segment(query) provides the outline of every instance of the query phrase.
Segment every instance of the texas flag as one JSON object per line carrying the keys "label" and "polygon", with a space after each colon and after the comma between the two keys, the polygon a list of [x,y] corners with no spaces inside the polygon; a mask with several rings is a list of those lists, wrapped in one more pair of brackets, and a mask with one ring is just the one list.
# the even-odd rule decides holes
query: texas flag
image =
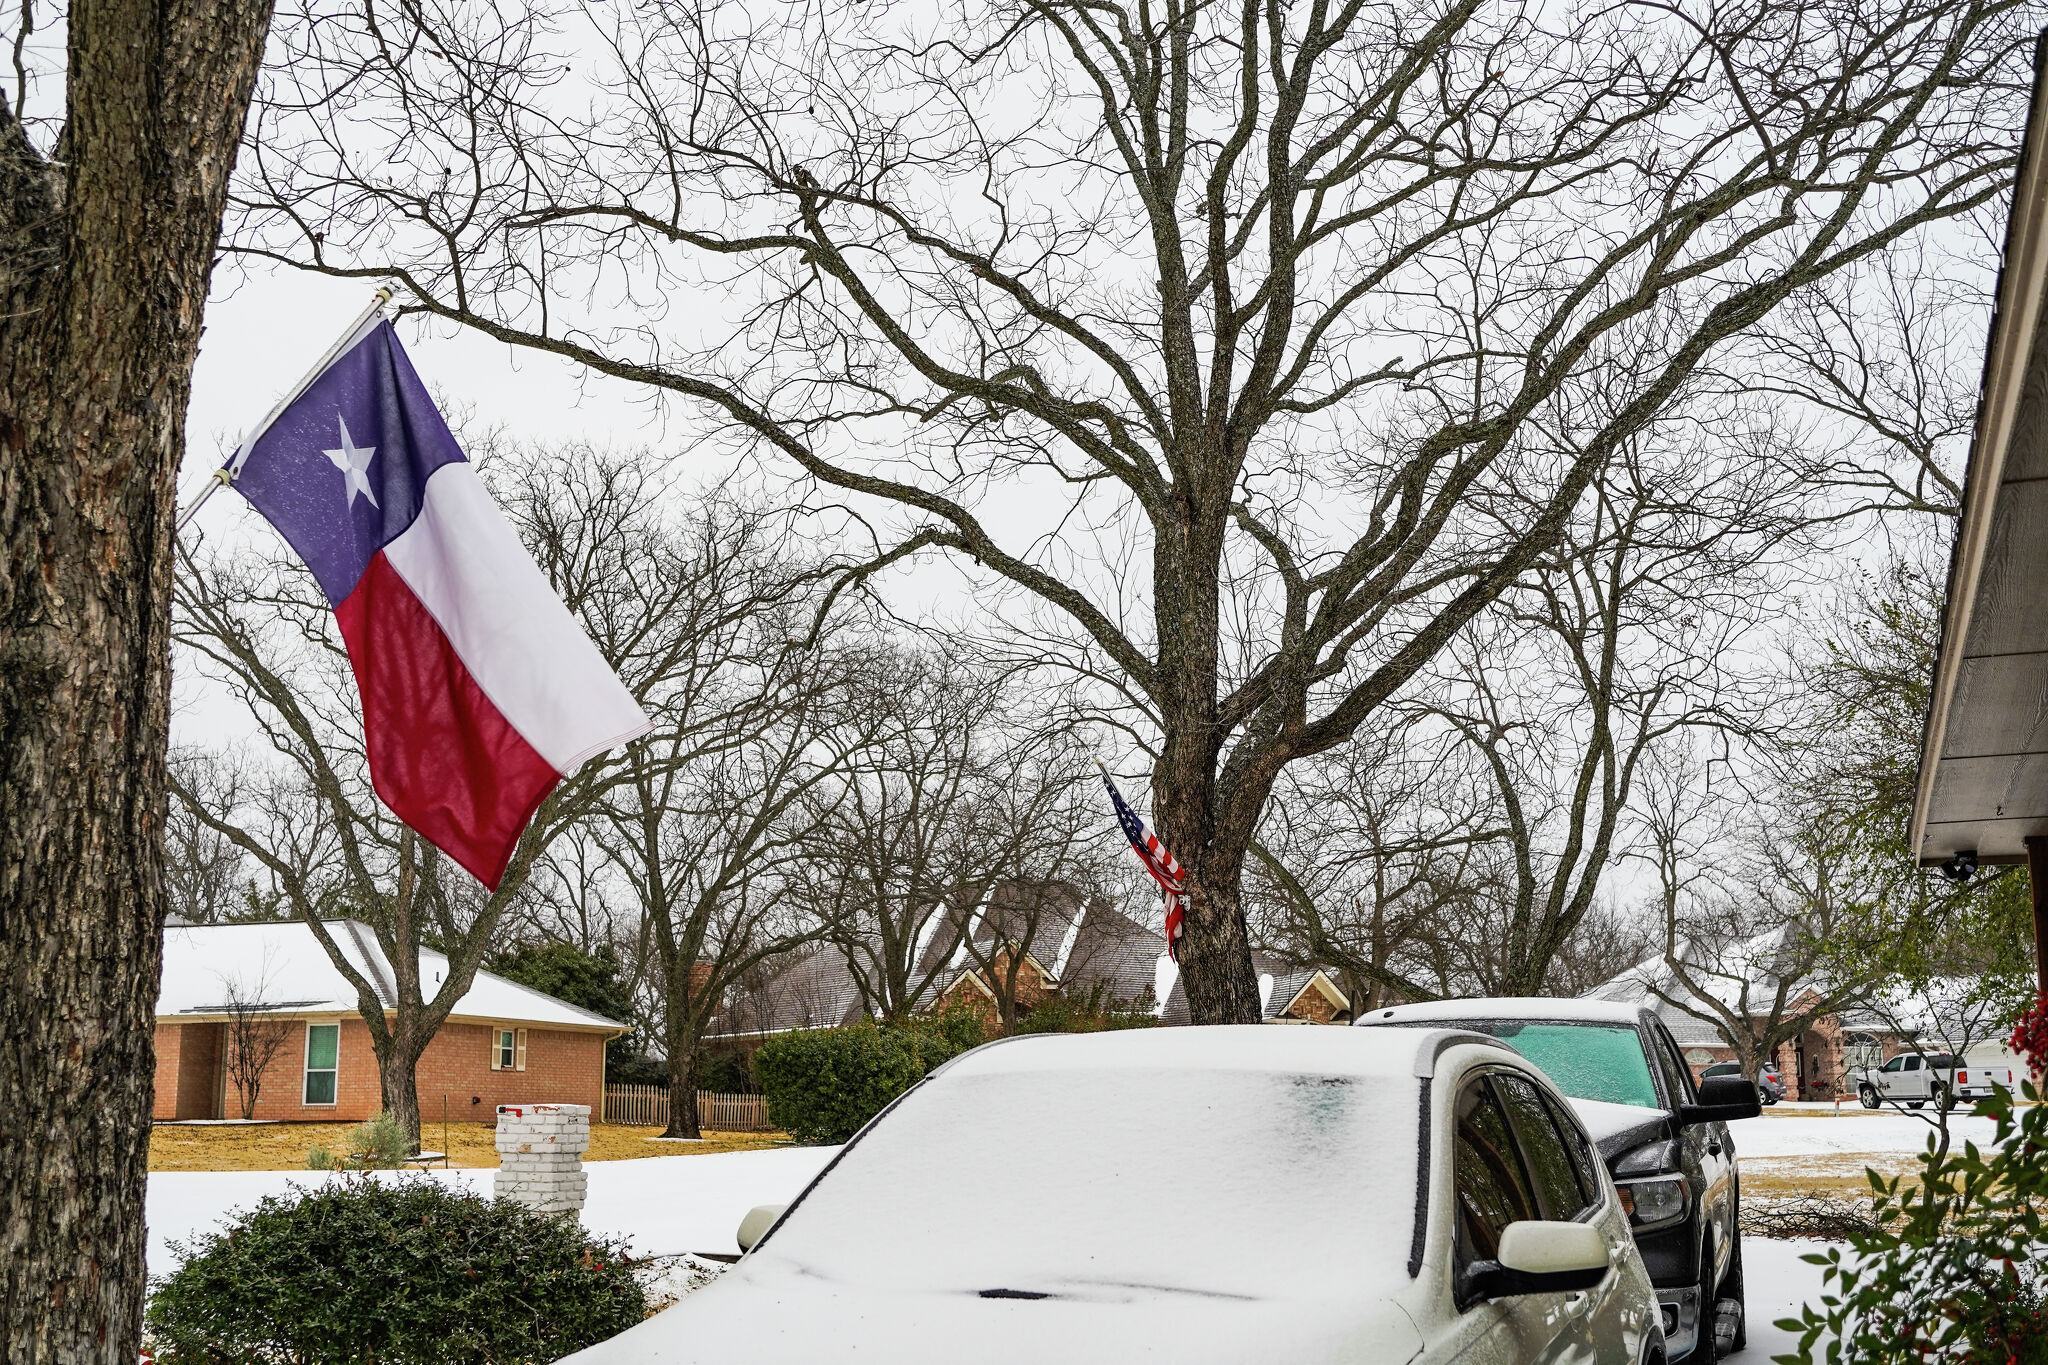
{"label": "texas flag", "polygon": [[314,575],[335,611],[360,693],[370,773],[376,792],[393,813],[495,891],[523,829],[556,784],[592,756],[650,730],[648,719],[554,592],[484,488],[419,379],[388,321],[369,320],[274,418],[240,447],[227,467],[237,488],[287,540]]}

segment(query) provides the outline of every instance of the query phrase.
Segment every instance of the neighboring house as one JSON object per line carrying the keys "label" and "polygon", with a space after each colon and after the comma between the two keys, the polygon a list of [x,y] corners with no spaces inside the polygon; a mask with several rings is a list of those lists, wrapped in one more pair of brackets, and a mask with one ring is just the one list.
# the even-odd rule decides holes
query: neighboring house
{"label": "neighboring house", "polygon": [[[1818,1100],[1854,1097],[1854,1073],[1916,1048],[1946,1050],[1960,1044],[1968,1060],[1997,1065],[2016,1065],[1998,1033],[1977,1019],[1963,1023],[1960,1011],[1929,1010],[1925,1003],[1903,1000],[1888,1007],[1863,1007],[1816,1013],[1796,1036],[1780,1044],[1772,1057],[1791,1099]],[[1772,967],[1781,930],[1736,945],[1726,956],[1744,969],[1738,976],[1725,961],[1719,972],[1689,965],[1689,975],[1720,1004],[1719,1011],[1701,1002],[1684,1009],[1679,1002],[1700,1000],[1661,956],[1642,961],[1586,994],[1586,998],[1648,1005],[1670,1030],[1696,1075],[1714,1062],[1738,1060],[1720,1019],[1741,1016],[1759,1033],[1767,1025],[1779,988]],[[1792,1020],[1809,1010],[1820,997],[1813,989],[1789,987],[1780,1017]]]}
{"label": "neighboring house", "polygon": [[[933,1008],[958,1000],[978,1001],[995,1013],[999,981],[1009,978],[1007,953],[1022,952],[1023,960],[1015,990],[1021,1014],[1053,993],[1147,1012],[1167,1026],[1188,1024],[1190,1016],[1176,965],[1166,956],[1163,933],[1138,923],[1103,901],[1068,892],[1034,916],[1021,906],[1022,890],[1001,887],[976,916],[971,935],[975,948],[928,943],[918,974],[932,982],[918,1008]],[[777,1032],[850,1024],[868,1015],[862,990],[843,954],[826,947],[782,963],[743,982],[707,1032],[706,1043],[719,1050],[744,1049]],[[1264,1021],[1272,1023],[1349,1023],[1350,1002],[1328,972],[1255,955]],[[987,965],[998,966],[998,978],[992,981]]]}
{"label": "neighboring house", "polygon": [[[238,1118],[241,1112],[231,1072],[233,995],[255,1002],[257,1018],[281,1025],[282,1042],[261,1074],[255,1118],[279,1120],[361,1120],[382,1109],[377,1064],[355,992],[303,922],[167,927],[156,1026],[155,1120]],[[423,1118],[459,1118],[493,1117],[500,1103],[585,1103],[602,1112],[605,1043],[627,1027],[480,969],[420,1059],[416,1084]],[[328,920],[328,931],[354,964],[393,999],[391,969],[367,925]],[[443,955],[424,949],[420,955],[421,990],[431,998],[447,966]]]}

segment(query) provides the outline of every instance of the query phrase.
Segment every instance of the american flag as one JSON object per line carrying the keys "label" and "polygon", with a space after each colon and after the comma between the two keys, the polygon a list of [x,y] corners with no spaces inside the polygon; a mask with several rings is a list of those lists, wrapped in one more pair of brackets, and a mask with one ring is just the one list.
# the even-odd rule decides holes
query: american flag
{"label": "american flag", "polygon": [[1185,910],[1188,898],[1183,890],[1184,871],[1161,841],[1146,828],[1142,820],[1125,801],[1104,767],[1103,780],[1120,826],[1142,864],[1166,894],[1165,934],[1169,956],[1177,963],[1179,946],[1185,934]]}

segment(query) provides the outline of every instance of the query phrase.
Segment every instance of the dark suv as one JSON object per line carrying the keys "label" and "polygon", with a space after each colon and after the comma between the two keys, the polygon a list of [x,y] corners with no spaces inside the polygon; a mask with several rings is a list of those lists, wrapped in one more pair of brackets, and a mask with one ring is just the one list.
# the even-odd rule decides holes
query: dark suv
{"label": "dark suv", "polygon": [[1738,1074],[1696,1082],[1667,1029],[1648,1008],[1602,1001],[1491,997],[1376,1009],[1357,1021],[1357,1026],[1459,1026],[1501,1038],[1537,1064],[1567,1097],[1594,1138],[1629,1212],[1635,1240],[1657,1291],[1670,1360],[1704,1365],[1747,1345],[1735,1148],[1725,1122],[1761,1113],[1756,1088]]}
{"label": "dark suv", "polygon": [[[1774,1065],[1766,1063],[1760,1068],[1757,1078],[1757,1086],[1760,1103],[1766,1106],[1775,1105],[1783,1099],[1785,1091],[1781,1077]],[[1743,1076],[1741,1063],[1729,1061],[1711,1064],[1699,1075],[1702,1082],[1717,1076],[1728,1075]]]}

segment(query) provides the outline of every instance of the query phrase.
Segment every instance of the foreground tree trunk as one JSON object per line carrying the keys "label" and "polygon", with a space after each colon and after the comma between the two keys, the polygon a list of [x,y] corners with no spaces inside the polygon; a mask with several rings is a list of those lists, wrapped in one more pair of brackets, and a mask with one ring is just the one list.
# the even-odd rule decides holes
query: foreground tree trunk
{"label": "foreground tree trunk", "polygon": [[60,156],[45,158],[0,96],[0,722],[0,1338],[0,1358],[16,1365],[136,1360],[145,1287],[143,1201],[153,1077],[153,1016],[160,962],[172,520],[189,387],[225,191],[270,15],[268,0],[82,0],[69,8],[65,125]]}
{"label": "foreground tree trunk", "polygon": [[667,1039],[669,1055],[669,1088],[670,1092],[669,1123],[662,1136],[670,1138],[701,1139],[701,1119],[697,1098],[698,1091],[699,1039],[694,1029]]}
{"label": "foreground tree trunk", "polygon": [[420,1028],[416,1019],[412,1029],[394,1029],[387,1044],[377,1049],[382,1109],[397,1121],[406,1133],[415,1152],[420,1150],[421,1115],[417,1087],[417,1069],[419,1061],[436,1030]]}

